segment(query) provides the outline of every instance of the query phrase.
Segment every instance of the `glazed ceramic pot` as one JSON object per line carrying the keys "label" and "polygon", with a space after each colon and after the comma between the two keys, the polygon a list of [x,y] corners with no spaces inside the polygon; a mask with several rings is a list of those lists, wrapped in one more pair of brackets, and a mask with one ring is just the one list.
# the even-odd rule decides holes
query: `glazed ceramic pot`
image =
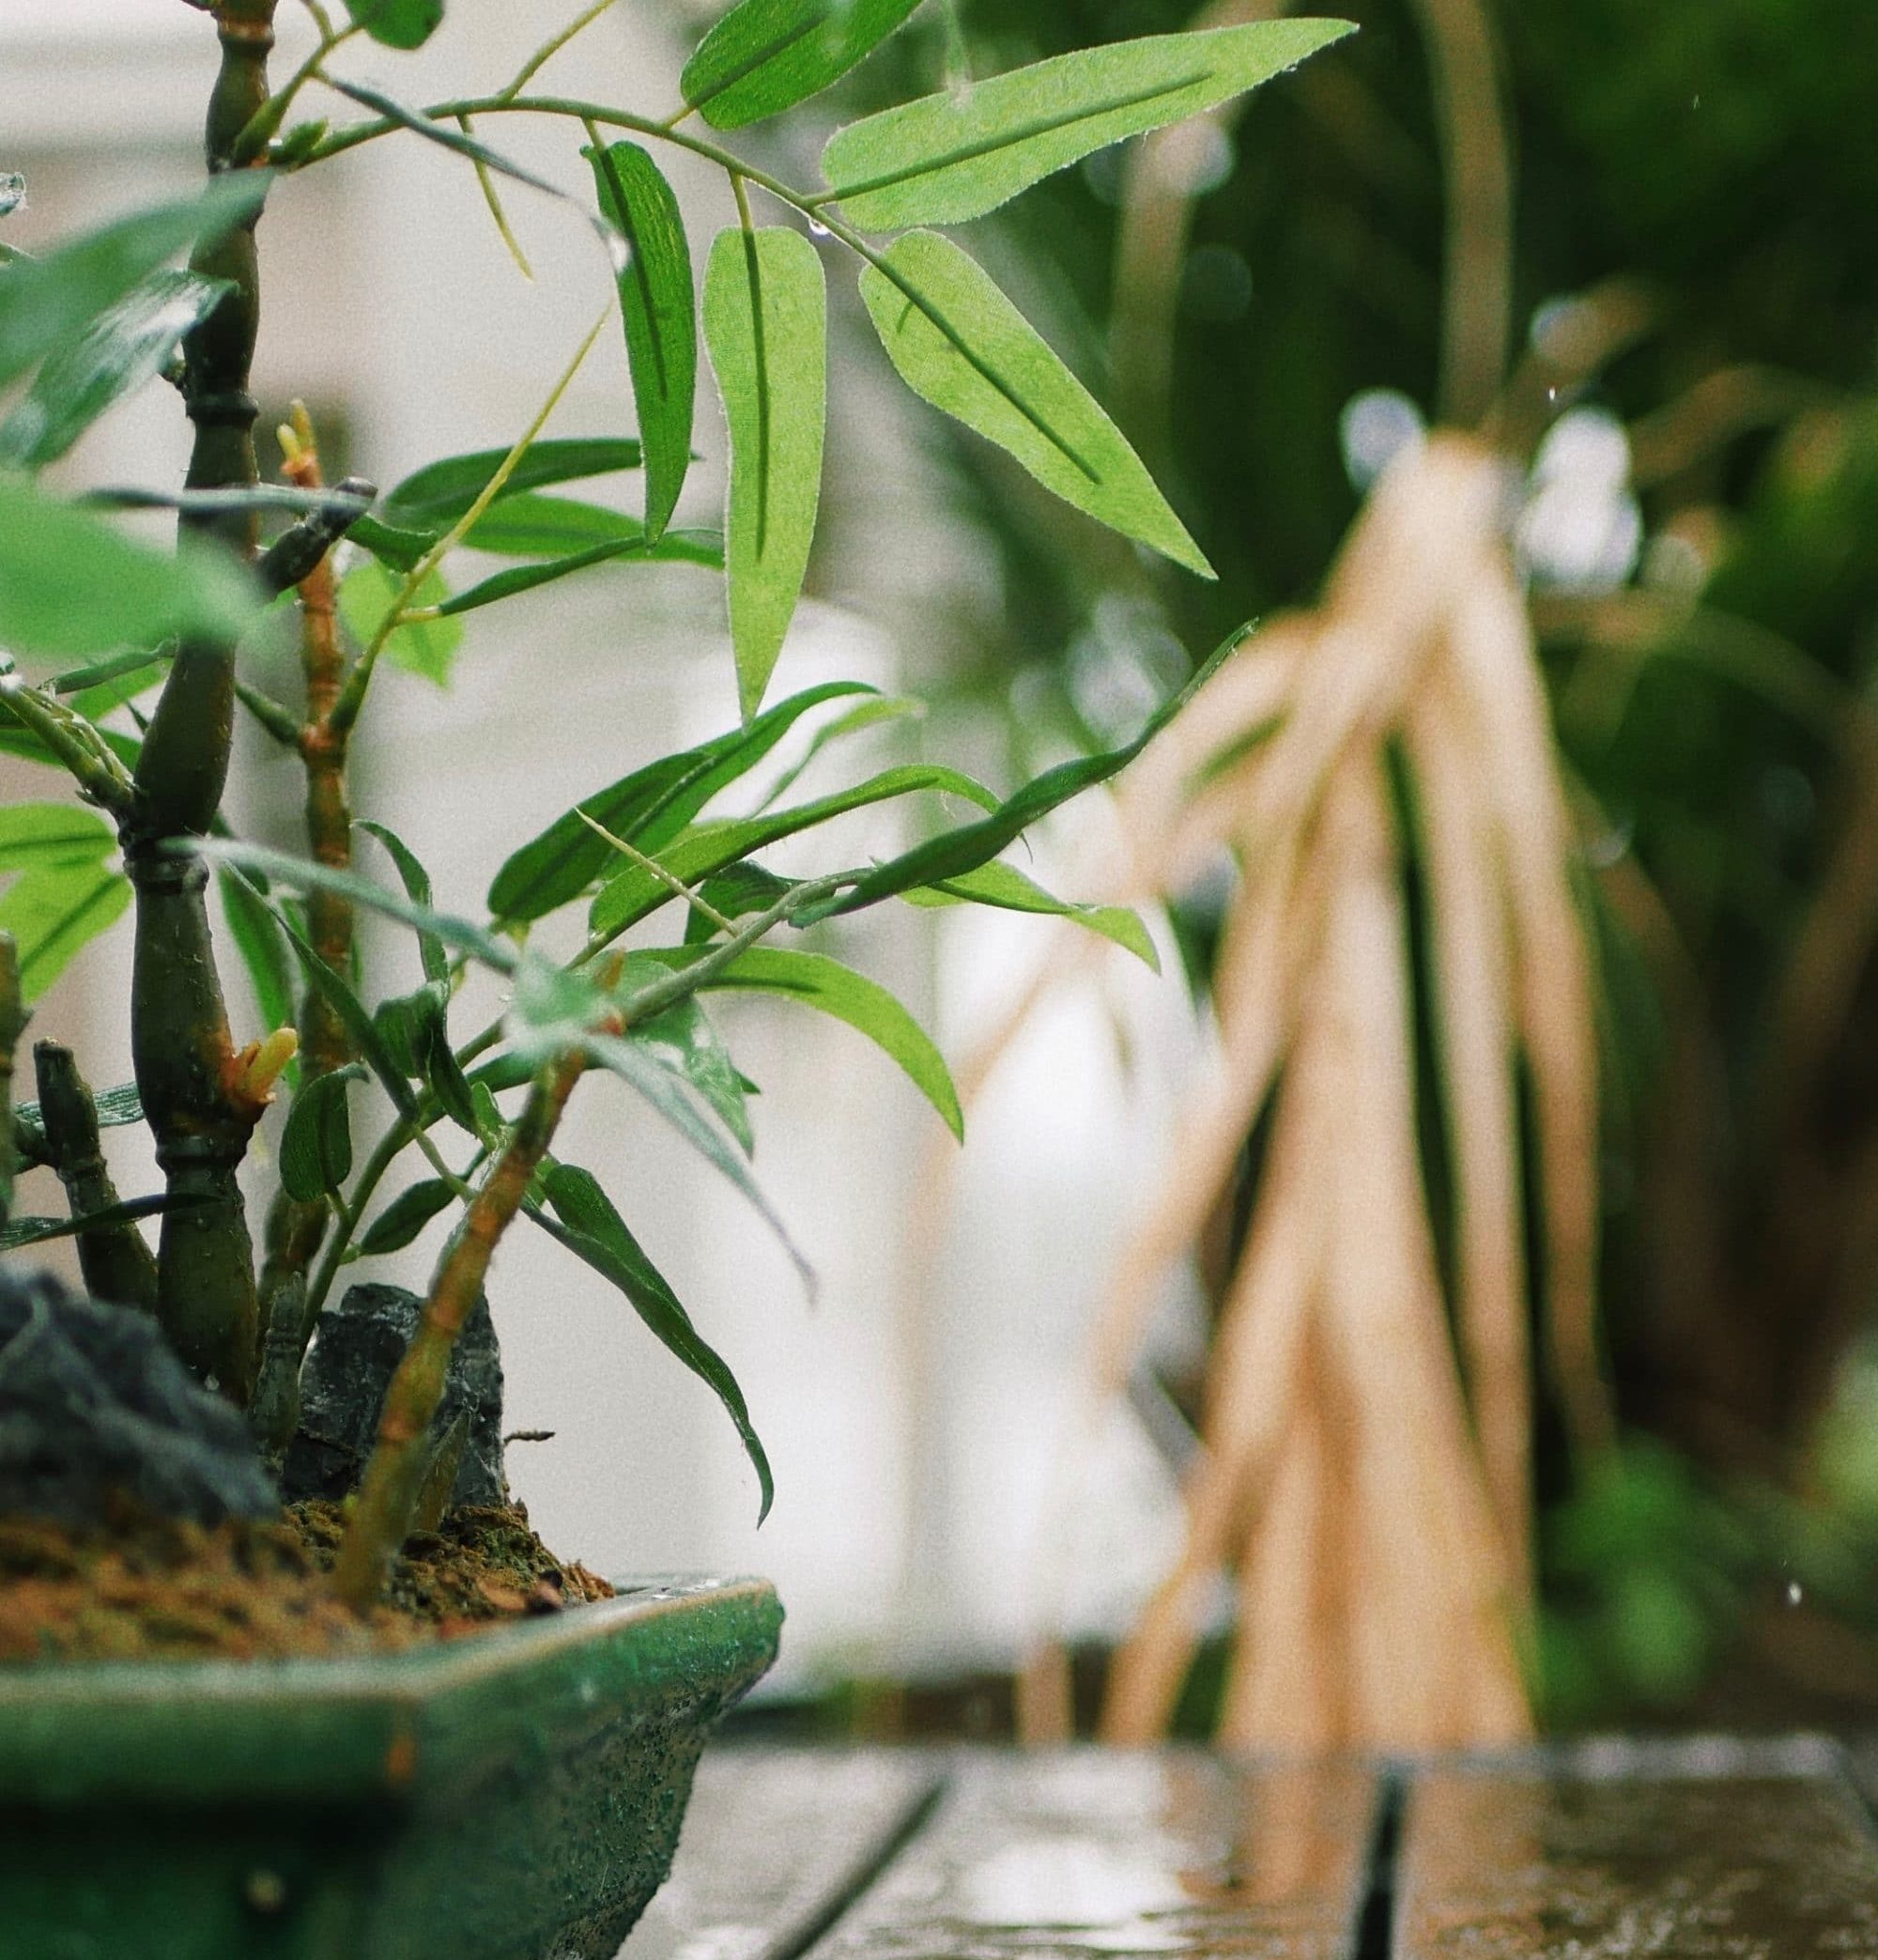
{"label": "glazed ceramic pot", "polygon": [[737,1580],[642,1584],[612,1599],[431,1647],[361,1659],[0,1668],[0,1952],[34,1960],[608,1960],[669,1871],[696,1764],[711,1727],[774,1660],[782,1612],[766,1582]]}

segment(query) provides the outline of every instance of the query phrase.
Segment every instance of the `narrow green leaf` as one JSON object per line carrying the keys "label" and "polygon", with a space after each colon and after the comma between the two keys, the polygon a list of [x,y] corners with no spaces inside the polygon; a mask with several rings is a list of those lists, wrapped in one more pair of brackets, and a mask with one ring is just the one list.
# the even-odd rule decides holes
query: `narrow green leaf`
{"label": "narrow green leaf", "polygon": [[[43,743],[36,733],[24,727],[14,718],[4,699],[0,696],[0,753],[32,764],[63,769],[63,764]],[[114,752],[129,770],[134,771],[142,747],[140,737],[111,731],[95,731],[100,739]]]}
{"label": "narrow green leaf", "polygon": [[616,1074],[639,1093],[692,1148],[741,1192],[767,1224],[812,1291],[813,1273],[780,1219],[730,1140],[712,1125],[693,1101],[685,1082],[654,1054],[626,1038],[590,1033],[577,1044],[590,1061]]}
{"label": "narrow green leaf", "polygon": [[[400,482],[382,501],[381,513],[386,522],[440,535],[475,503],[510,454],[505,448],[462,454],[428,464]],[[499,502],[553,485],[639,469],[641,464],[641,446],[636,440],[576,438],[539,440],[531,445],[505,482]]]}
{"label": "narrow green leaf", "polygon": [[864,702],[817,731],[802,756],[771,785],[765,795],[765,807],[786,794],[829,745],[866,729],[894,720],[923,718],[927,711],[925,701],[910,696],[880,696]]}
{"label": "narrow green leaf", "polygon": [[[362,876],[238,840],[215,838],[169,846],[192,852],[215,863],[230,865],[300,893],[323,888],[395,919],[419,933],[435,933],[445,944],[469,953],[500,973],[511,973],[518,964],[515,949],[459,916],[424,907],[388,891]],[[292,932],[292,924],[264,893],[255,894],[284,929]]]}
{"label": "narrow green leaf", "polygon": [[819,502],[825,418],[825,286],[820,259],[809,240],[792,229],[769,228],[759,231],[725,230],[715,240],[707,269],[704,301],[705,334],[728,424],[731,453],[726,528],[731,634],[745,719],[754,717],[780,651],[805,579]]}
{"label": "narrow green leaf", "polygon": [[[834,959],[820,954],[763,946],[753,948],[703,983],[703,990],[753,991],[791,997],[846,1023],[870,1039],[901,1068],[962,1141],[964,1117],[944,1057],[911,1013],[888,990]],[[672,967],[692,964],[709,949],[657,949],[643,956]]]}
{"label": "narrow green leaf", "polygon": [[182,269],[156,271],[101,313],[76,341],[54,349],[43,363],[27,394],[0,425],[0,461],[35,471],[61,456],[106,409],[159,374],[173,357],[184,334],[204,319],[232,285]]}
{"label": "narrow green leaf", "polygon": [[45,864],[20,876],[0,898],[0,932],[10,933],[17,943],[22,996],[28,1005],[41,996],[84,946],[108,929],[127,909],[131,899],[128,879],[98,862],[69,862]]}
{"label": "narrow green leaf", "polygon": [[[447,687],[452,666],[462,640],[463,629],[448,618],[408,622],[396,627],[386,640],[383,652],[393,663],[441,687]],[[393,609],[405,581],[375,559],[367,558],[355,564],[339,583],[338,609],[348,629],[362,644],[371,641]],[[419,585],[411,603],[420,607],[442,607],[450,595],[439,572],[433,569]]]}
{"label": "narrow green leaf", "polygon": [[1239,628],[1224,641],[1180,689],[1161,705],[1133,741],[1116,749],[1058,764],[1027,783],[987,817],[940,835],[862,874],[852,887],[803,916],[800,922],[861,908],[916,887],[942,884],[973,872],[993,860],[1031,825],[1085,788],[1109,779],[1132,761],[1245,640],[1246,628]]}
{"label": "narrow green leaf", "polygon": [[[370,1013],[349,982],[327,964],[276,903],[250,886],[256,903],[267,908],[298,958],[309,984],[329,1003],[346,1029],[352,1046],[378,1080],[401,1118],[414,1121],[418,1113],[418,1103],[405,1074]],[[203,855],[218,857],[239,869],[245,863],[278,878],[282,869],[317,871],[326,881],[345,878],[348,885],[363,886],[366,882],[318,867],[304,866],[257,847],[215,841],[199,846]]]}
{"label": "narrow green leaf", "polygon": [[632,143],[617,142],[601,150],[583,150],[593,168],[601,209],[626,239],[630,253],[618,279],[623,323],[646,461],[646,536],[654,543],[663,534],[677,502],[690,463],[697,362],[697,321],[688,243],[676,196],[648,152]]}
{"label": "narrow green leaf", "polygon": [[0,283],[0,387],[48,354],[77,341],[98,316],[171,257],[199,242],[221,235],[258,212],[271,177],[268,172],[246,170],[219,175],[196,196],[147,208],[82,236],[38,258],[16,262]]}
{"label": "narrow green leaf", "polygon": [[371,553],[384,563],[407,574],[437,545],[446,526],[430,532],[395,526],[368,515],[356,519],[348,529],[347,540]]}
{"label": "narrow green leaf", "polygon": [[[746,819],[728,820],[697,826],[657,856],[668,875],[689,887],[765,846],[852,810],[904,795],[931,791],[960,795],[991,810],[998,808],[995,796],[969,778],[938,765],[916,764],[883,772],[852,788],[804,804]],[[596,933],[614,934],[673,899],[669,884],[638,864],[629,864],[598,892],[590,913],[590,928]]]}
{"label": "narrow green leaf", "polygon": [[654,545],[640,536],[629,535],[562,558],[522,566],[491,577],[444,602],[439,609],[445,621],[603,563],[625,559],[657,563],[686,563],[717,569],[724,563],[721,544],[714,532],[669,531]]}
{"label": "narrow green leaf", "polygon": [[[253,887],[225,864],[216,870],[217,884],[229,931],[251,980],[261,1026],[269,1031],[296,1024],[297,1011],[290,956],[274,914],[258,899]],[[290,1087],[298,1073],[297,1064],[290,1064]]]}
{"label": "narrow green leaf", "polygon": [[[741,860],[700,881],[699,897],[718,915],[731,919],[770,907],[789,890],[793,882],[752,861]],[[713,938],[720,929],[698,907],[689,907],[684,934],[686,945],[700,944]]]}
{"label": "narrow green leaf", "polygon": [[0,806],[0,872],[30,871],[43,865],[99,864],[117,847],[115,830],[103,818],[81,807],[58,802],[27,802]]}
{"label": "narrow green leaf", "polygon": [[[748,1156],[754,1149],[743,1079],[716,1030],[694,996],[629,1029],[624,1038],[643,1047],[699,1091]],[[645,962],[636,955],[626,962],[628,977],[637,965],[643,980]]]}
{"label": "narrow green leaf", "polygon": [[766,1455],[749,1418],[746,1400],[729,1366],[700,1335],[685,1309],[634,1239],[592,1175],[573,1165],[557,1165],[546,1174],[546,1189],[556,1218],[532,1206],[528,1207],[531,1218],[622,1291],[651,1333],[718,1397],[733,1423],[758,1477],[761,1494],[759,1523],[767,1516],[774,1495],[773,1476]]}
{"label": "narrow green leaf", "polygon": [[0,1227],[0,1251],[73,1236],[89,1230],[112,1228],[209,1200],[189,1196],[172,1196],[162,1194],[126,1201],[76,1218],[17,1217]]}
{"label": "narrow green leaf", "polygon": [[404,51],[422,46],[442,21],[443,0],[346,0],[348,15],[374,39],[384,45]]}
{"label": "narrow green leaf", "polygon": [[0,476],[0,642],[16,654],[75,658],[191,633],[225,641],[238,638],[259,610],[259,592],[233,559],[208,545],[174,554],[145,548],[94,514],[47,496],[23,480]]}
{"label": "narrow green leaf", "polygon": [[365,1073],[357,1064],[348,1065],[307,1081],[292,1100],[282,1138],[278,1165],[282,1183],[288,1196],[300,1203],[311,1203],[340,1190],[352,1170],[353,1152],[347,1095],[350,1084]]}
{"label": "narrow green leaf", "polygon": [[[576,808],[602,827],[650,853],[660,848],[718,793],[765,757],[806,712],[831,699],[874,691],[859,682],[837,682],[807,689],[780,702],[747,726],[686,751],[659,759],[587,798]],[[614,853],[572,810],[512,855],[499,871],[486,897],[491,917],[507,923],[538,918],[578,897],[604,872]]]}
{"label": "narrow green leaf", "polygon": [[457,1196],[452,1186],[440,1179],[429,1179],[409,1187],[393,1199],[369,1226],[360,1240],[360,1252],[368,1258],[403,1250],[416,1239],[424,1227]]}
{"label": "narrow green leaf", "polygon": [[[360,819],[354,826],[372,836],[382,845],[392,858],[409,899],[425,912],[434,912],[433,891],[429,875],[416,857],[390,827],[375,821]],[[442,984],[447,990],[450,983],[449,958],[442,941],[434,931],[424,927],[417,932],[422,967],[427,981]]]}
{"label": "narrow green leaf", "polygon": [[1009,910],[1069,918],[1123,947],[1158,973],[1161,960],[1151,936],[1139,915],[1128,907],[1071,903],[1055,898],[1013,865],[994,859],[974,870],[931,886],[910,888],[900,894],[910,903],[926,907],[970,903]]}
{"label": "narrow green leaf", "polygon": [[645,538],[640,519],[609,507],[584,501],[527,493],[499,499],[464,538],[469,548],[500,556],[546,557],[587,549],[593,546]]}
{"label": "narrow green leaf", "polygon": [[[95,1094],[94,1102],[100,1128],[122,1127],[142,1122],[143,1113],[139,1093],[134,1083],[119,1085]],[[16,1115],[35,1129],[42,1129],[43,1121],[38,1102],[28,1102],[16,1105]]]}
{"label": "narrow green leaf", "polygon": [[815,95],[853,69],[906,21],[919,0],[743,0],[708,32],[684,69],[680,85],[685,100],[716,129],[732,130],[776,114]]}
{"label": "narrow green leaf", "polygon": [[830,193],[853,224],[869,231],[962,223],[988,212],[1046,177],[1113,143],[1184,119],[1272,78],[1354,30],[1346,21],[1300,19],[1271,21],[1144,39],[1072,52],[977,83],[968,91],[943,91],[883,112],[837,131],[824,147],[823,164]]}
{"label": "narrow green leaf", "polygon": [[1208,579],[1212,569],[1112,420],[982,270],[947,238],[917,231],[892,243],[880,265],[870,265],[861,275],[861,293],[890,360],[908,385],[924,399],[1011,453],[1042,485],[1077,508]]}

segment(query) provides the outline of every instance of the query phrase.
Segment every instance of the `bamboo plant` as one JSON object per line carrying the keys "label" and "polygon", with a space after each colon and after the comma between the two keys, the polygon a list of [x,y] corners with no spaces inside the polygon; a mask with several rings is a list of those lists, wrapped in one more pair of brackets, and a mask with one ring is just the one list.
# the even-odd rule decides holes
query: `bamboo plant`
{"label": "bamboo plant", "polygon": [[[824,255],[858,265],[862,299],[890,362],[916,394],[1008,452],[1070,505],[1203,576],[1207,561],[1112,421],[970,255],[947,234],[1099,148],[1212,107],[1276,75],[1348,31],[1340,22],[1268,22],[1090,49],[905,103],[836,131],[818,189],[794,188],[718,140],[819,94],[906,23],[918,0],[741,0],[706,34],[683,70],[681,101],[634,109],[546,93],[539,73],[609,5],[586,6],[485,93],[416,106],[346,74],[353,43],[416,52],[443,23],[444,0],[304,0],[316,45],[283,81],[269,75],[277,0],[195,0],[220,39],[203,191],[28,254],[0,246],[0,749],[69,776],[79,800],[18,803],[0,812],[0,1057],[9,1064],[25,1010],[77,951],[131,910],[133,1083],[92,1094],[69,1049],[38,1044],[38,1099],[12,1114],[8,1160],[59,1174],[71,1215],[12,1220],[8,1245],[72,1234],[91,1289],[153,1314],[200,1378],[247,1410],[263,1449],[278,1458],[296,1427],[300,1364],[347,1266],[406,1248],[439,1213],[456,1213],[412,1340],[393,1380],[335,1577],[347,1599],[372,1600],[416,1513],[450,1351],[504,1233],[521,1216],[603,1274],[731,1412],[769,1505],[770,1474],[740,1390],[592,1174],[552,1154],[561,1114],[587,1073],[620,1077],[774,1221],[747,1163],[746,1086],[700,1002],[714,989],[777,993],[846,1020],[890,1053],[956,1129],[958,1100],[932,1042],[890,995],[823,952],[770,944],[775,934],[886,902],[977,902],[1116,924],[1048,895],[999,856],[1039,816],[1125,766],[1185,698],[1169,701],[1132,743],[1058,766],[1005,796],[937,764],[895,767],[813,800],[721,811],[793,733],[824,747],[888,711],[859,683],[830,683],[768,704],[765,692],[806,577],[822,471],[826,385]],[[507,449],[439,459],[384,493],[359,478],[328,486],[303,410],[282,428],[279,481],[262,481],[249,367],[263,320],[254,230],[297,177],[365,143],[438,145],[472,173],[507,239],[506,184],[579,203],[607,246],[613,275],[603,313]],[[378,672],[471,613],[593,566],[686,563],[724,580],[743,723],[712,740],[644,762],[515,846],[495,869],[481,919],[439,908],[423,866],[388,828],[351,817],[347,753],[363,714],[396,714]],[[60,497],[40,476],[121,395],[164,374],[178,387],[194,442],[185,485]],[[302,761],[306,851],[269,852],[237,838],[222,808],[238,712]],[[762,863],[765,847],[861,807],[901,797],[942,799],[924,841],[886,860],[786,879]],[[545,434],[561,394],[615,314],[625,337],[638,435],[576,440]],[[694,448],[700,329],[729,432],[723,532],[674,524]],[[741,218],[711,240],[699,304],[685,220],[654,154],[675,147],[723,170]],[[251,629],[276,600],[298,609],[304,698],[289,705],[243,671]],[[377,998],[352,945],[362,906],[409,930],[425,976],[417,990]],[[163,1190],[121,1201],[102,1163],[100,1129],[141,1120],[154,1138]],[[480,131],[519,115],[565,132],[569,183],[523,171]],[[269,1105],[286,1091],[277,1184],[256,1234],[238,1178]],[[468,970],[503,976],[508,1011],[468,1035],[452,1014]],[[640,515],[546,491],[626,471],[643,481]],[[174,555],[132,541],[113,508],[157,505],[179,515]],[[564,962],[529,943],[536,921],[584,903],[587,936]],[[231,1003],[207,897],[213,879],[255,1004]],[[350,1093],[367,1083],[385,1100],[376,1143],[358,1157]],[[430,1173],[385,1203],[385,1181],[415,1150]],[[654,915],[679,921],[663,947],[621,941]]]}

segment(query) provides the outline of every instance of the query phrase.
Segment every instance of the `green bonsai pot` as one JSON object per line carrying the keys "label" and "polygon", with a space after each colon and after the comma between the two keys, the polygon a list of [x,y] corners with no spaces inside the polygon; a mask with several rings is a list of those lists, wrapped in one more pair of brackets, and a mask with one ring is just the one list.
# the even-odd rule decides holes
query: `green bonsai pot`
{"label": "green bonsai pot", "polygon": [[697,1761],[711,1727],[774,1660],[782,1612],[766,1582],[740,1580],[643,1585],[614,1599],[424,1650],[331,1660],[29,1668],[0,1672],[0,1946],[33,1960],[563,1960],[609,1957],[669,1871]]}

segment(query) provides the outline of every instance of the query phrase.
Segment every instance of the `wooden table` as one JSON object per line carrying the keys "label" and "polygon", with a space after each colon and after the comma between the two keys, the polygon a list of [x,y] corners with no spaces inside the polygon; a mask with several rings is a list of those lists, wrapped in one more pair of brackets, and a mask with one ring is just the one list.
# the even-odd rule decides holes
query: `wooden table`
{"label": "wooden table", "polygon": [[622,1960],[1105,1960],[1139,1955],[1255,1955],[1273,1960],[1878,1960],[1878,1838],[1857,1765],[1826,1742],[1600,1744],[1526,1758],[1409,1767],[1232,1763],[1198,1752],[1047,1753],[721,1749],[706,1756],[672,1877],[622,1952]]}

